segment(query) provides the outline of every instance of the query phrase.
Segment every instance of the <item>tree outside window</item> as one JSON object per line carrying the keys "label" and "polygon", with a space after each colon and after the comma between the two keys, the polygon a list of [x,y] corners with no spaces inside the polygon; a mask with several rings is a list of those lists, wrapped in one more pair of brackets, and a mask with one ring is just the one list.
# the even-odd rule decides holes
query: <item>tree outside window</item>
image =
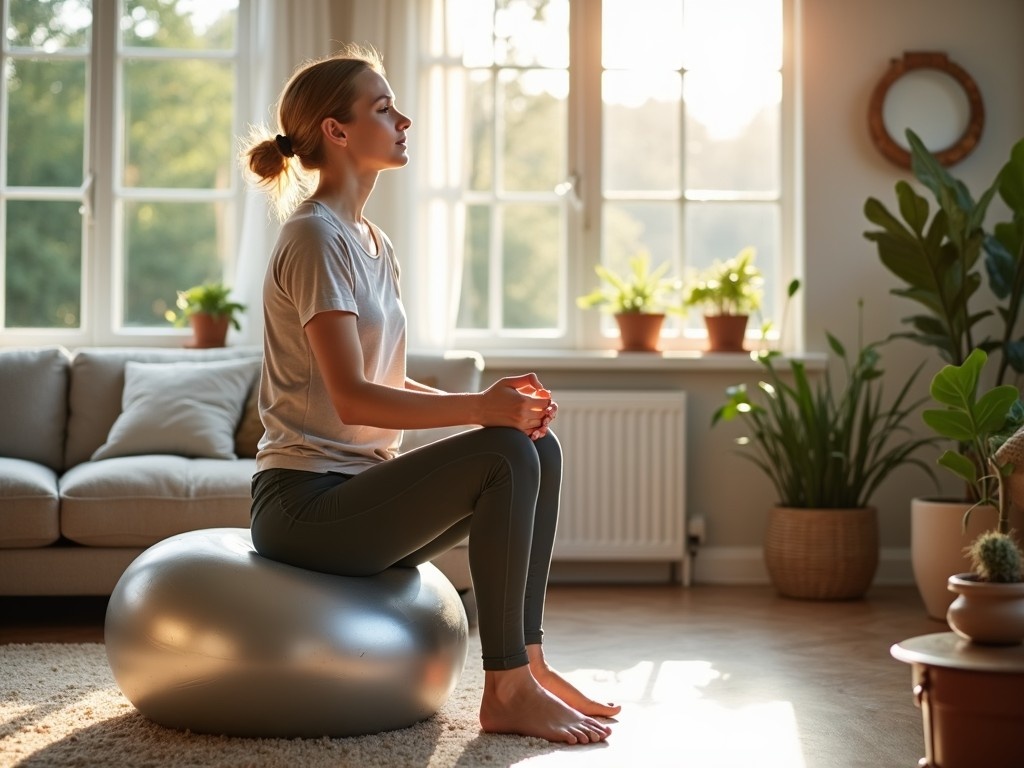
{"label": "tree outside window", "polygon": [[3,54],[5,119],[3,177],[0,181],[3,281],[0,320],[4,329],[83,330],[94,297],[114,297],[109,306],[97,307],[91,316],[113,328],[168,328],[163,312],[174,305],[177,289],[223,277],[235,238],[235,202],[239,184],[234,159],[239,63],[239,0],[9,0],[5,5]]}

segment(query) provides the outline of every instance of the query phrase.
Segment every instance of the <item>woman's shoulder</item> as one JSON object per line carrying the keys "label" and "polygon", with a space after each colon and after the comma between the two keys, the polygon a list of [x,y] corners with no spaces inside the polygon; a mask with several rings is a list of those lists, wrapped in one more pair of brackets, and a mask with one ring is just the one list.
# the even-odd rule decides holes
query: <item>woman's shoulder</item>
{"label": "woman's shoulder", "polygon": [[306,200],[299,204],[282,225],[282,231],[297,237],[304,235],[311,236],[336,236],[341,233],[340,227],[335,217],[331,215],[323,206],[312,200]]}

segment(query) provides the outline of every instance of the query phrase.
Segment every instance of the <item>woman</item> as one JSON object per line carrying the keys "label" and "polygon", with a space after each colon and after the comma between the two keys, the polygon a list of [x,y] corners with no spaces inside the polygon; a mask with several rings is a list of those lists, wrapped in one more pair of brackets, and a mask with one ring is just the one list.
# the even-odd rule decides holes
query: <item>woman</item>
{"label": "woman", "polygon": [[[389,238],[361,215],[380,172],[408,163],[407,133],[412,121],[398,110],[377,52],[354,48],[300,68],[286,85],[277,108],[281,134],[253,138],[245,154],[249,170],[269,190],[285,220],[266,275],[264,288],[265,358],[260,393],[260,412],[265,429],[253,482],[252,539],[260,555],[309,569],[351,576],[374,574],[392,566],[414,566],[427,561],[466,538],[478,609],[485,682],[479,717],[485,731],[529,735],[572,744],[604,741],[611,729],[594,718],[613,716],[620,708],[588,699],[546,664],[541,643],[543,609],[559,501],[562,451],[549,429],[558,408],[533,373],[501,379],[481,393],[445,393],[405,377],[406,319],[399,295],[399,268]],[[399,456],[397,452],[402,430],[475,424],[482,427]]]}

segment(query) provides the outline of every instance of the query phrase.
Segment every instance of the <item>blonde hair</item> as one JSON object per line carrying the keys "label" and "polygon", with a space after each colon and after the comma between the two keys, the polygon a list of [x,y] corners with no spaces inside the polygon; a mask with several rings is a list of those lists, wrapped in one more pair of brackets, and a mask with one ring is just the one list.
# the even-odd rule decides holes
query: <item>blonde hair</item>
{"label": "blonde hair", "polygon": [[332,117],[343,123],[351,121],[351,109],[359,94],[354,81],[367,69],[384,74],[382,59],[377,49],[351,44],[331,56],[305,63],[295,71],[282,91],[277,110],[280,133],[273,135],[266,126],[253,126],[242,150],[242,162],[254,183],[268,192],[281,219],[287,217],[298,203],[314,190],[324,158],[320,125],[325,118]]}

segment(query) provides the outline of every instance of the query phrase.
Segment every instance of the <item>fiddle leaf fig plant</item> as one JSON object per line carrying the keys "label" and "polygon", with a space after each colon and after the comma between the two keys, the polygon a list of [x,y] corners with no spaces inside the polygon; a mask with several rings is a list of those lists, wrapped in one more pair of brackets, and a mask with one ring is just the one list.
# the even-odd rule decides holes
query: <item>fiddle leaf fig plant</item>
{"label": "fiddle leaf fig plant", "polygon": [[[895,185],[898,216],[877,199],[870,196],[863,207],[866,218],[879,228],[863,234],[876,245],[880,261],[902,284],[890,291],[915,303],[921,311],[902,320],[910,329],[896,335],[936,349],[945,362],[960,366],[975,348],[1001,356],[995,379],[1001,385],[1012,370],[1024,374],[1024,337],[1018,328],[1024,295],[1024,139],[1018,142],[991,185],[975,200],[965,184],[948,173],[912,130],[907,130],[913,174],[932,194],[937,206],[933,216],[928,200],[904,180]],[[1011,211],[1011,220],[996,224],[990,234],[983,226],[990,204],[997,194]],[[971,306],[983,284],[982,254],[990,291],[1002,303],[994,310]],[[993,336],[978,337],[980,322],[993,316],[998,317],[1002,328]]]}

